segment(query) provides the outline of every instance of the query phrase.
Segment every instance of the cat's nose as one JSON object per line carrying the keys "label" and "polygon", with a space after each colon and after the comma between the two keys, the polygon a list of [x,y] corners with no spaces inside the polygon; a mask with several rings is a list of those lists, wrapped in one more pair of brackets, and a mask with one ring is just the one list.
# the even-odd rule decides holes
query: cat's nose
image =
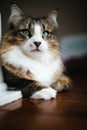
{"label": "cat's nose", "polygon": [[35,46],[38,47],[40,46],[41,42],[36,41],[35,43],[34,41]]}

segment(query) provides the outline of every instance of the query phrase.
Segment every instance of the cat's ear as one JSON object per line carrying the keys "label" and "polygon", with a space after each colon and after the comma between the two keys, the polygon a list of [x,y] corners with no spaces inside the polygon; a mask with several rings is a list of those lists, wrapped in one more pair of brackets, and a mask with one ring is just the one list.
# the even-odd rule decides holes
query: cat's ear
{"label": "cat's ear", "polygon": [[11,9],[11,14],[9,18],[9,23],[11,23],[15,24],[19,21],[24,18],[24,14],[23,13],[16,4],[12,4]]}
{"label": "cat's ear", "polygon": [[57,14],[58,16],[57,10],[53,10],[53,11],[49,13],[47,17],[47,21],[53,26],[56,28],[57,26],[58,28],[57,18]]}

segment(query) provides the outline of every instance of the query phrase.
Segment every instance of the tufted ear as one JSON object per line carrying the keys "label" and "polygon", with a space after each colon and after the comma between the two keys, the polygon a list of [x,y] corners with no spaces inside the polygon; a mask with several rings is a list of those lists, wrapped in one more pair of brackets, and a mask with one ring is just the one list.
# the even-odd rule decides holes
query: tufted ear
{"label": "tufted ear", "polygon": [[9,25],[10,23],[16,25],[16,23],[17,23],[24,18],[24,14],[23,13],[16,4],[13,4],[11,7],[11,14],[9,18]]}
{"label": "tufted ear", "polygon": [[53,10],[53,11],[49,13],[47,17],[47,21],[55,27],[59,26],[58,25],[57,20],[57,14],[58,14],[56,10]]}

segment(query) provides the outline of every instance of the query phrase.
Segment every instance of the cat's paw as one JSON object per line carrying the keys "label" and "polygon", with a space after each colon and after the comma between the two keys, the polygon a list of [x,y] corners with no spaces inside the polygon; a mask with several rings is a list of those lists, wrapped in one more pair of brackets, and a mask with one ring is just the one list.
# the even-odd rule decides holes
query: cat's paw
{"label": "cat's paw", "polygon": [[48,100],[54,98],[56,98],[57,92],[57,91],[51,88],[45,88],[41,90],[34,93],[30,98],[37,99],[41,99]]}
{"label": "cat's paw", "polygon": [[65,91],[69,90],[71,82],[69,78],[65,76],[62,76],[58,81],[58,83],[57,81],[54,87],[58,92]]}

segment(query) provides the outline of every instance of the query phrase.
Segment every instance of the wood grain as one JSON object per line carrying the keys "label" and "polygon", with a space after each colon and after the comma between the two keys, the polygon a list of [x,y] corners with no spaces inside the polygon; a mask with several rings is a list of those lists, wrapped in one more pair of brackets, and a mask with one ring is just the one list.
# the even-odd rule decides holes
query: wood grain
{"label": "wood grain", "polygon": [[71,77],[72,81],[72,86],[70,90],[70,91],[63,93],[59,93],[56,99],[48,100],[49,101],[39,100],[23,99],[17,100],[17,101],[7,105],[0,108],[0,130],[41,130],[49,130],[47,129],[54,130],[87,130],[87,76],[75,76]]}

